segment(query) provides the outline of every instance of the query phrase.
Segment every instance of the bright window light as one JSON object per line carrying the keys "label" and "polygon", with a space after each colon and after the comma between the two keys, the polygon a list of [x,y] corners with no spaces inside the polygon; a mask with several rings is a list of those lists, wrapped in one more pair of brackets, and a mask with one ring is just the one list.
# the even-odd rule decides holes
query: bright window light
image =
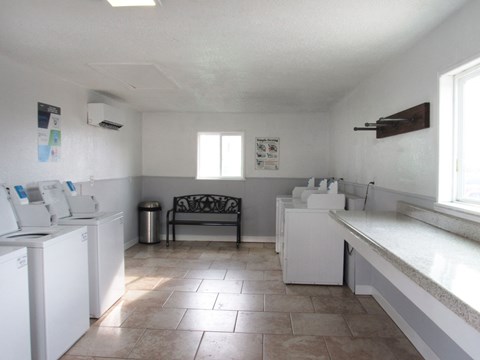
{"label": "bright window light", "polygon": [[107,0],[110,4],[113,7],[117,7],[146,6],[156,6],[155,0]]}
{"label": "bright window light", "polygon": [[480,221],[480,164],[478,160],[480,152],[480,143],[478,135],[480,131],[480,58],[465,64],[442,75],[439,80],[440,97],[439,116],[439,153],[438,200],[435,206],[436,210],[460,217],[478,222]]}
{"label": "bright window light", "polygon": [[239,177],[243,174],[241,173],[242,145],[242,141],[241,136],[237,135],[223,135],[222,138],[222,153],[221,162],[222,176],[231,177]]}
{"label": "bright window light", "polygon": [[479,160],[480,148],[480,144],[478,140],[478,134],[480,134],[480,104],[479,100],[480,88],[480,67],[464,74],[459,74],[456,78],[456,91],[457,99],[456,103],[457,107],[456,111],[457,129],[457,164],[456,168],[457,174],[457,185],[456,200],[462,202],[480,204],[480,164]]}
{"label": "bright window light", "polygon": [[197,174],[197,179],[230,179],[234,180],[243,179],[243,133],[204,133],[202,132],[198,134]]}
{"label": "bright window light", "polygon": [[216,178],[220,177],[220,160],[221,156],[220,149],[220,134],[199,134],[198,141],[198,178]]}

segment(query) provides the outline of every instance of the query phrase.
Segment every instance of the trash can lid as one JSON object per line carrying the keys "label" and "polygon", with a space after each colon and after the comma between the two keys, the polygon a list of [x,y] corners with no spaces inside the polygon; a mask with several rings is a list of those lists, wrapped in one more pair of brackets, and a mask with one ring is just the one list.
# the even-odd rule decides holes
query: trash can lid
{"label": "trash can lid", "polygon": [[149,211],[162,210],[160,202],[156,201],[143,201],[145,202],[140,202],[138,205],[138,209],[141,210]]}

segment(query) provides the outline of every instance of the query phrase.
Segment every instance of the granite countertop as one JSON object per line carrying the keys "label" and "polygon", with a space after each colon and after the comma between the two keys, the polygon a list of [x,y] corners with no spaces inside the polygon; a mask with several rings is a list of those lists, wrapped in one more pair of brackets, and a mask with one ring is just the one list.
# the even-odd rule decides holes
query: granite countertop
{"label": "granite countertop", "polygon": [[345,211],[330,211],[331,217],[367,243],[370,247],[434,297],[476,329],[480,331],[480,243],[441,229],[397,212]]}

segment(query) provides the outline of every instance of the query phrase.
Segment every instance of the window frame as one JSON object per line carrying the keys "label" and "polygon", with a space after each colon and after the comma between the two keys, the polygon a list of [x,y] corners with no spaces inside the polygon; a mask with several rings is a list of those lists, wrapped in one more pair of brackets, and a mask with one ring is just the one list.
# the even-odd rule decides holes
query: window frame
{"label": "window frame", "polygon": [[439,99],[438,168],[438,188],[437,201],[434,205],[435,210],[469,220],[480,222],[480,202],[478,203],[463,199],[459,199],[459,175],[458,166],[461,166],[460,161],[459,145],[461,133],[461,124],[459,124],[459,116],[461,112],[460,105],[458,83],[465,80],[477,72],[480,76],[480,57],[473,60],[456,67],[444,73],[439,76]]}
{"label": "window frame", "polygon": [[[197,161],[196,180],[245,180],[244,173],[245,175],[245,135],[243,131],[197,131]],[[220,169],[220,176],[199,176],[200,154],[200,139],[201,135],[220,135],[220,157],[219,161]],[[240,161],[241,167],[241,176],[225,176],[221,175],[222,169],[222,140],[223,136],[231,136],[236,135],[241,137],[241,157]]]}
{"label": "window frame", "polygon": [[463,102],[464,85],[468,80],[476,77],[480,77],[480,65],[476,65],[455,75],[454,76],[454,105],[455,109],[454,118],[454,133],[455,161],[455,170],[456,174],[454,174],[454,201],[462,204],[475,205],[480,205],[480,200],[476,201],[464,196],[463,181],[464,176],[463,165],[463,146],[464,125]]}

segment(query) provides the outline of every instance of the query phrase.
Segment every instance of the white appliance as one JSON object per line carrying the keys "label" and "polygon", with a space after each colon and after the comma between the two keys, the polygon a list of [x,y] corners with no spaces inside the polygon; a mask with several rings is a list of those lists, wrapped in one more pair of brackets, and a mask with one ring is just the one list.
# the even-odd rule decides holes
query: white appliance
{"label": "white appliance", "polygon": [[275,249],[277,253],[281,253],[282,251],[284,235],[284,213],[285,207],[290,206],[292,202],[296,202],[302,205],[301,197],[304,191],[311,190],[317,190],[316,187],[294,187],[291,195],[280,195],[276,197],[276,232]]}
{"label": "white appliance", "polygon": [[43,181],[38,183],[38,189],[45,203],[50,205],[57,216],[59,225],[77,226],[82,225],[87,226],[88,232],[89,264],[90,304],[90,316],[97,319],[108,310],[125,292],[124,243],[123,212],[100,212],[72,215],[70,204],[75,203],[68,197],[76,197],[76,189],[72,189],[73,183],[67,184],[70,191],[65,194],[65,187],[58,181]]}
{"label": "white appliance", "polygon": [[88,109],[87,122],[91,125],[103,127],[109,129],[118,130],[125,125],[124,115],[120,109],[115,108],[109,105],[102,103],[88,103]]}
{"label": "white appliance", "polygon": [[280,253],[281,247],[283,245],[284,227],[284,210],[286,205],[292,202],[292,196],[286,195],[281,195],[276,197],[276,228],[275,249],[276,253]]}
{"label": "white appliance", "polygon": [[27,249],[24,247],[18,247],[0,246],[0,339],[1,358],[6,359],[31,360],[30,323],[28,281],[28,270]]}
{"label": "white appliance", "polygon": [[0,246],[23,246],[27,248],[31,337],[32,358],[42,360],[57,359],[71,347],[89,328],[88,275],[88,254],[87,229],[83,227],[54,226],[50,227],[35,227],[20,229],[10,199],[8,192],[5,187],[0,186]]}
{"label": "white appliance", "polygon": [[344,243],[335,236],[334,228],[329,215],[329,210],[344,209],[345,205],[345,194],[320,194],[314,193],[307,197],[307,202],[293,201],[285,206],[284,243],[280,255],[283,259],[282,263],[283,281],[288,284],[304,284],[339,285],[343,284],[343,263]]}

